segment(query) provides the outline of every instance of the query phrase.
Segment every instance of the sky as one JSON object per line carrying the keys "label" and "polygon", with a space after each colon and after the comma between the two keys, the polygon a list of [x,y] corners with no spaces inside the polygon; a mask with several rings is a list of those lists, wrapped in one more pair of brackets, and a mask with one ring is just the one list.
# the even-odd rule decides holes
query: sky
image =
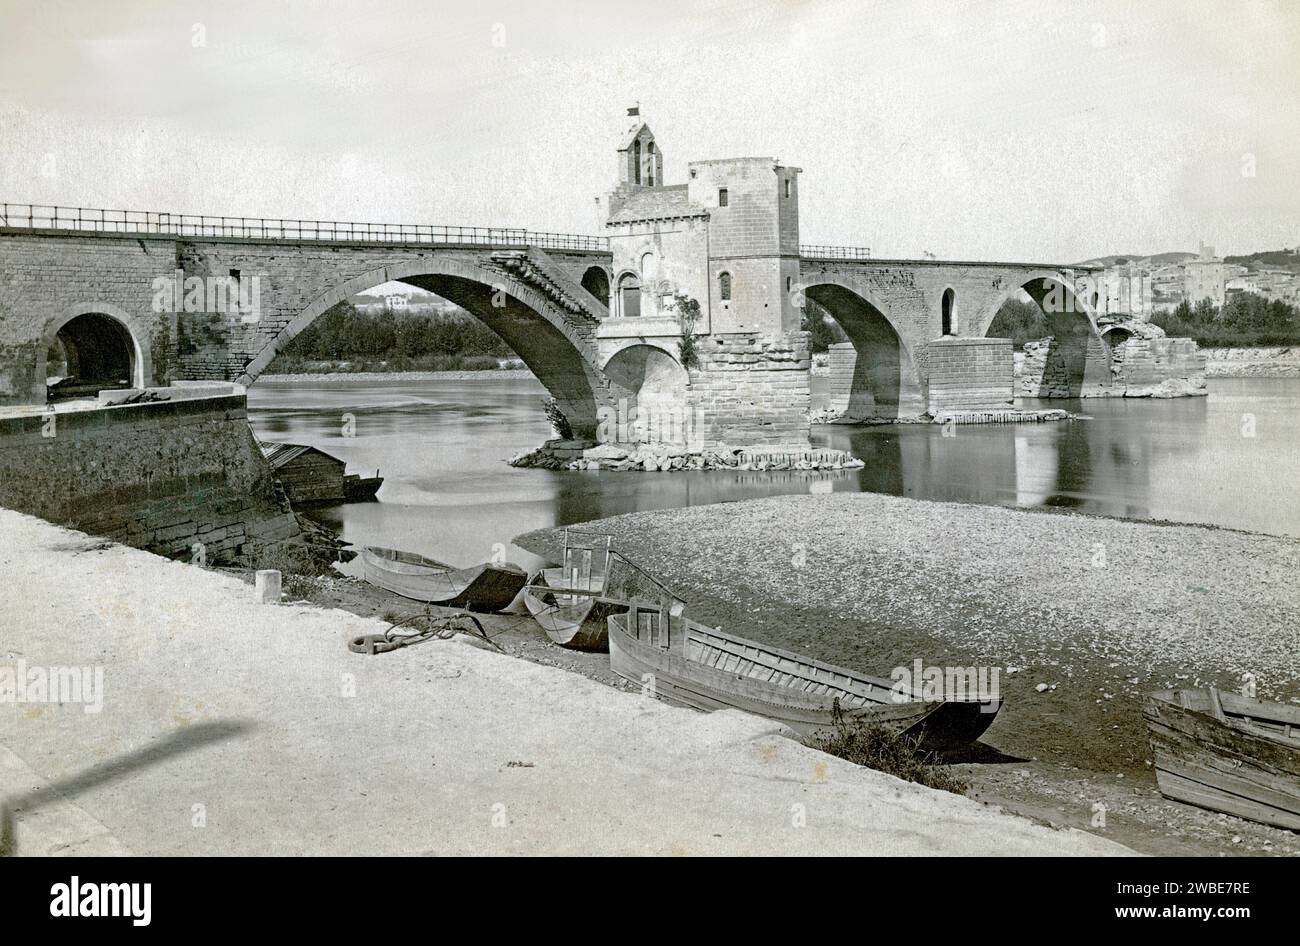
{"label": "sky", "polygon": [[764,154],[800,168],[802,241],[870,247],[875,256],[1070,262],[1107,254],[1195,250],[1202,241],[1224,254],[1300,245],[1300,1],[1275,0],[911,2],[726,0],[468,2],[224,0],[0,0],[0,201],[243,216],[494,226],[598,234],[594,200],[616,181],[615,151],[631,104],[638,104],[665,155],[667,182],[684,183],[688,160]]}

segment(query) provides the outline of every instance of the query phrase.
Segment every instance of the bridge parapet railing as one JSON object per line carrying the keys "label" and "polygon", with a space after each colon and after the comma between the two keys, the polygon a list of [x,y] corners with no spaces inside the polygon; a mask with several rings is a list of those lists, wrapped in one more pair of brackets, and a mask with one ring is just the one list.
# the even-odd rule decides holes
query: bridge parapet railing
{"label": "bridge parapet railing", "polygon": [[589,235],[531,231],[523,228],[512,228],[395,224],[193,215],[164,212],[115,210],[4,203],[0,205],[0,227],[102,233],[133,233],[175,236],[214,237],[300,241],[331,241],[536,247],[548,249],[608,251],[608,238]]}
{"label": "bridge parapet railing", "polygon": [[871,259],[871,251],[869,247],[841,246],[811,244],[800,244],[800,257],[815,259],[835,259],[856,260]]}

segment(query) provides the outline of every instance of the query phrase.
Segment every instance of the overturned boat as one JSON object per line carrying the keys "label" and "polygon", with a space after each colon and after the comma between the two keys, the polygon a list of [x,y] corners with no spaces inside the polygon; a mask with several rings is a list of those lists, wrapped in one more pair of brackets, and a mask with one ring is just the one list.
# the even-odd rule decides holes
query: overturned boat
{"label": "overturned boat", "polygon": [[669,702],[709,711],[733,707],[784,723],[804,738],[831,731],[837,708],[848,719],[867,715],[892,732],[916,740],[919,750],[939,752],[961,747],[977,739],[991,725],[1000,707],[999,700],[975,701],[922,700],[902,692],[888,679],[872,677],[708,627],[672,613],[680,609],[634,603],[626,613],[608,617],[611,670],[634,684],[652,688],[654,695]]}
{"label": "overturned boat", "polygon": [[1300,830],[1300,707],[1266,702],[1209,688],[1158,691],[1149,695],[1144,708],[1160,792],[1167,798],[1279,827]]}
{"label": "overturned boat", "polygon": [[414,553],[379,547],[364,547],[360,554],[365,579],[372,584],[399,595],[415,600],[448,607],[460,607],[483,612],[499,611],[509,606],[527,581],[527,574],[514,563],[485,563],[461,569]]}

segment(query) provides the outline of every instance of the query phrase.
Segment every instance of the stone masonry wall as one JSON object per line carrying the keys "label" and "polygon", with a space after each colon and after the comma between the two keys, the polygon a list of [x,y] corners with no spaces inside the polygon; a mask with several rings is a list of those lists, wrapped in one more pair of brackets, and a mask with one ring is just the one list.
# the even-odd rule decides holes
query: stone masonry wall
{"label": "stone masonry wall", "polygon": [[291,558],[302,548],[303,531],[296,517],[276,495],[271,472],[248,427],[243,394],[5,417],[0,420],[0,505],[159,554],[191,560],[199,542],[208,564],[254,564]]}
{"label": "stone masonry wall", "polygon": [[752,334],[714,335],[700,339],[701,366],[689,371],[691,405],[703,411],[706,447],[722,444],[741,446],[773,444],[804,446],[808,445],[810,396],[809,385],[811,359],[806,332],[775,336]]}
{"label": "stone masonry wall", "polygon": [[88,235],[64,236],[0,233],[0,405],[45,403],[46,344],[62,324],[77,314],[99,312],[123,321],[139,345],[137,379],[147,384],[160,383],[168,370],[165,353],[155,357],[154,348],[167,349],[171,330],[170,316],[154,311],[154,279],[174,273],[176,261],[174,240],[150,237],[115,239]]}
{"label": "stone masonry wall", "polygon": [[934,414],[940,411],[969,410],[1010,407],[1013,400],[1013,354],[1011,340],[1000,338],[943,338],[929,343],[927,353],[929,372],[929,412]]}
{"label": "stone masonry wall", "polygon": [[848,412],[853,388],[854,371],[857,359],[855,347],[851,342],[831,344],[828,351],[827,370],[829,393],[828,409],[835,414],[844,414]]}
{"label": "stone masonry wall", "polygon": [[[260,280],[260,312],[256,322],[213,313],[185,313],[178,316],[177,358],[183,367],[183,377],[196,379],[237,380],[250,358],[267,349],[294,319],[324,296],[330,304],[384,280],[390,268],[416,266],[427,259],[429,271],[436,272],[449,260],[474,267],[483,265],[489,253],[485,250],[463,250],[431,247],[418,248],[308,243],[286,245],[233,240],[181,242],[180,249],[186,276],[229,276],[232,270]],[[502,269],[499,282],[506,283],[509,278]]]}

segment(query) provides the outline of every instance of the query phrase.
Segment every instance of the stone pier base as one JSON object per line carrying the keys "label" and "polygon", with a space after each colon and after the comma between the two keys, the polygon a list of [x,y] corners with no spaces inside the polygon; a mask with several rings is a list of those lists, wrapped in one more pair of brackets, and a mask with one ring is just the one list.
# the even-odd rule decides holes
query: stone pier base
{"label": "stone pier base", "polygon": [[512,466],[576,471],[661,472],[720,470],[801,471],[856,469],[865,465],[846,451],[810,447],[806,444],[767,444],[742,447],[714,444],[708,446],[654,443],[593,445],[583,449],[578,441],[551,440],[533,450],[518,455],[509,461]]}
{"label": "stone pier base", "polygon": [[946,412],[982,411],[1011,409],[1013,400],[1013,349],[1010,339],[945,337],[931,343],[926,349],[929,375],[928,408],[931,416]]}
{"label": "stone pier base", "polygon": [[1109,372],[1082,386],[1068,368],[1068,359],[1056,357],[1056,340],[1051,337],[1025,344],[1023,355],[1016,358],[1016,394],[1021,397],[1050,398],[1123,397],[1161,397],[1203,396],[1207,393],[1205,356],[1193,339],[1167,337],[1161,327],[1137,320],[1101,318],[1098,322],[1101,338],[1109,355]]}

